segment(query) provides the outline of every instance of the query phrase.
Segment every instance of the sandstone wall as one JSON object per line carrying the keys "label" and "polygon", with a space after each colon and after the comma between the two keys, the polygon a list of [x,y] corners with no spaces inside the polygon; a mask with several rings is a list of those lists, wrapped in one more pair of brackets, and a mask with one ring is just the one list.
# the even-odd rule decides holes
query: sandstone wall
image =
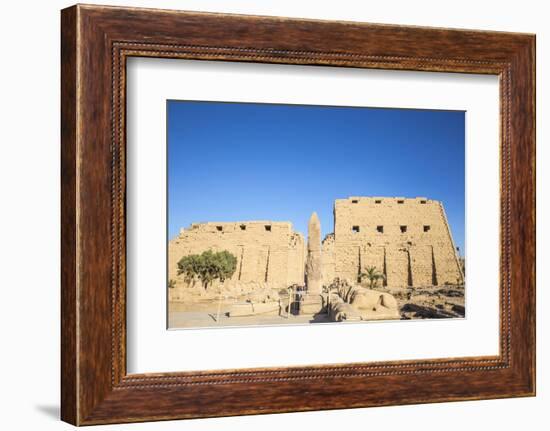
{"label": "sandstone wall", "polygon": [[[390,197],[352,197],[336,200],[334,206],[335,223],[334,232],[326,236],[321,245],[321,276],[323,285],[329,285],[336,276],[355,284],[368,266],[374,266],[387,277],[383,283],[388,287],[425,286],[463,283],[463,276],[443,207],[440,202],[423,198],[410,199]],[[225,281],[222,288],[246,292],[264,288],[285,288],[293,284],[304,285],[307,252],[303,236],[293,230],[290,222],[251,221],[235,223],[198,223],[183,231],[168,244],[168,278],[176,281],[176,288],[169,289],[171,300],[180,300],[184,289],[188,287],[183,275],[177,275],[177,262],[185,255],[201,253],[206,250],[221,251],[226,250],[237,256],[237,268],[232,278]],[[210,290],[217,291],[221,283],[215,282]]]}
{"label": "sandstone wall", "polygon": [[[237,268],[233,276],[222,284],[224,289],[233,289],[241,287],[245,290],[267,287],[274,288],[285,288],[293,284],[304,285],[305,251],[304,237],[299,233],[293,231],[291,223],[287,222],[257,221],[250,222],[224,223],[209,222],[193,224],[189,229],[182,229],[179,235],[168,243],[168,279],[176,280],[176,288],[170,290],[171,298],[177,300],[180,289],[187,287],[183,275],[177,275],[177,262],[184,256],[192,254],[199,254],[207,250],[220,251],[226,250],[237,256]],[[212,286],[213,290],[220,286],[220,282],[215,282]]]}
{"label": "sandstone wall", "polygon": [[334,233],[331,233],[326,236],[322,242],[321,256],[322,266],[322,276],[323,284],[326,285],[330,283],[336,277],[335,272],[334,244],[335,240]]}
{"label": "sandstone wall", "polygon": [[324,245],[323,251],[330,255],[325,262],[333,262],[333,268],[324,268],[324,284],[328,284],[335,277],[343,278],[356,283],[360,272],[364,272],[368,266],[374,266],[386,275],[386,284],[391,287],[454,284],[463,282],[463,277],[444,210],[440,202],[423,198],[410,199],[390,197],[352,197],[336,200],[334,209],[335,219],[334,239]]}

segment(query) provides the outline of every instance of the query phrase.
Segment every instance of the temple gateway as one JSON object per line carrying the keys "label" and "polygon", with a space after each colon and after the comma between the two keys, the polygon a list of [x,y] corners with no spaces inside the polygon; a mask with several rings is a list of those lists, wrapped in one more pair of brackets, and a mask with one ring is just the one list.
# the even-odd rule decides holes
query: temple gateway
{"label": "temple gateway", "polygon": [[334,204],[334,231],[321,240],[320,221],[314,212],[310,219],[307,243],[302,234],[294,231],[290,222],[269,221],[217,222],[196,223],[181,231],[168,245],[168,277],[176,284],[170,291],[170,301],[183,299],[182,290],[187,282],[178,272],[177,263],[183,256],[201,253],[206,250],[220,251],[227,250],[237,258],[237,268],[232,277],[218,284],[218,288],[247,291],[264,288],[281,289],[293,285],[306,286],[309,293],[320,293],[323,286],[329,285],[336,279],[358,284],[367,269],[374,267],[382,274],[381,283],[388,288],[457,285],[464,284],[464,277],[442,203],[424,198],[376,197],[350,197],[346,199],[337,199]]}

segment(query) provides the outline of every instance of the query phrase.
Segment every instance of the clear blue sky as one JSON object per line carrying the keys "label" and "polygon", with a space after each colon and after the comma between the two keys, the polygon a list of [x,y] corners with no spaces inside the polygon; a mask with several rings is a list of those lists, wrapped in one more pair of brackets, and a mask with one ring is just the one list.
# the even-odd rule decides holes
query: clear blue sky
{"label": "clear blue sky", "polygon": [[333,203],[335,199],[353,196],[383,196],[424,197],[443,201],[456,244],[464,251],[465,189],[465,114],[461,111],[418,110],[206,102],[168,101],[168,232],[170,239],[193,222],[261,220],[291,221],[297,231],[307,234],[307,221],[313,210],[318,213],[324,235],[333,231]]}

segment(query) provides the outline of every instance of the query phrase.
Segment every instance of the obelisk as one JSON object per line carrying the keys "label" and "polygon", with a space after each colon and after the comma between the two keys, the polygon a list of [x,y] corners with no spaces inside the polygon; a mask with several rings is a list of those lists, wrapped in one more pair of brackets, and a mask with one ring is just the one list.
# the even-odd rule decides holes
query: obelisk
{"label": "obelisk", "polygon": [[321,294],[322,288],[321,257],[321,228],[319,219],[315,211],[313,212],[309,220],[308,227],[308,249],[306,269],[307,293],[310,295]]}

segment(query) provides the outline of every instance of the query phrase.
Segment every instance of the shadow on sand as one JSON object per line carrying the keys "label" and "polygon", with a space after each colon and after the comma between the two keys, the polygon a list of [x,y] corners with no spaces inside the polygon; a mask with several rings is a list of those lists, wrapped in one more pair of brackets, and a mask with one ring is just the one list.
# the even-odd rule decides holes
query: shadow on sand
{"label": "shadow on sand", "polygon": [[312,316],[312,320],[309,321],[309,323],[330,323],[331,321],[327,313],[317,313]]}

